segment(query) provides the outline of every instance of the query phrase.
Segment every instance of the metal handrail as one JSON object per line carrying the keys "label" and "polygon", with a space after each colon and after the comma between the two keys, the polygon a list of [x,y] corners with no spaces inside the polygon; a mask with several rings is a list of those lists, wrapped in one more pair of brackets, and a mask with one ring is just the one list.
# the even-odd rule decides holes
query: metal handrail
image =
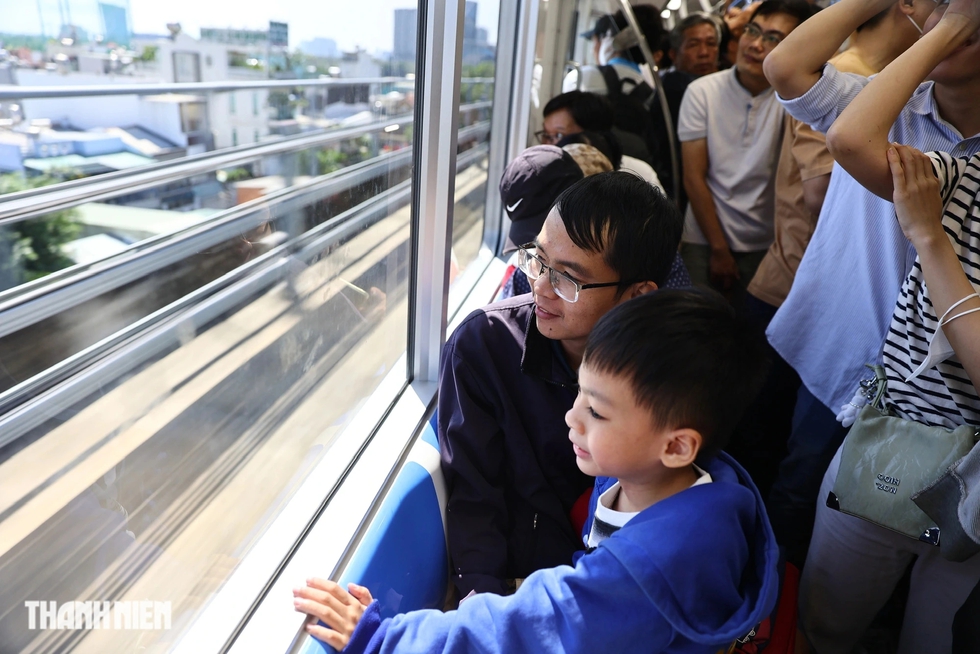
{"label": "metal handrail", "polygon": [[[374,158],[299,185],[281,190],[224,211],[201,223],[178,232],[159,236],[137,244],[113,257],[84,266],[76,266],[0,293],[0,337],[10,334],[154,272],[184,258],[188,252],[197,252],[215,247],[269,219],[269,207],[274,206],[284,214],[351,188],[386,171],[410,165],[412,160],[411,148]],[[466,167],[487,153],[487,145],[471,149],[459,157],[458,168]]]}
{"label": "metal handrail", "polygon": [[390,213],[391,207],[405,204],[410,196],[410,183],[406,181],[343,213],[312,231],[281,245],[184,297],[91,346],[43,372],[0,394],[0,448],[91,393],[92,388],[108,383],[122,372],[152,358],[179,338],[181,326],[193,325],[195,332],[262,288],[282,279],[289,257],[316,247],[323,249],[332,240],[357,231],[370,219]]}
{"label": "metal handrail", "polygon": [[[147,339],[141,337],[155,327],[191,309],[202,316],[193,323],[198,328],[229,309],[229,296],[220,305],[208,300],[234,285],[251,288],[269,275],[275,275],[284,253],[310,252],[323,247],[332,234],[349,233],[370,213],[380,210],[390,212],[392,206],[406,202],[411,184],[407,180],[387,190],[229,272],[221,277],[73,355],[48,369],[0,394],[0,446],[18,437],[91,392],[91,388],[107,382],[120,372],[120,366],[131,366],[131,357],[151,358],[166,343],[161,343],[162,331]],[[314,190],[293,188],[265,197],[268,202],[291,203],[308,196]],[[484,145],[462,153],[457,161],[457,170],[466,169],[488,154],[488,147]],[[121,262],[120,266],[97,271],[104,281],[115,284],[126,272],[121,267],[133,264],[133,260]],[[241,206],[241,218],[266,216],[266,205],[259,200]],[[0,325],[5,325],[16,307],[8,311],[0,311]],[[28,310],[39,310],[38,302],[44,302],[52,298],[45,296],[32,303]],[[103,360],[108,354],[128,350],[125,356],[112,356],[110,361]],[[177,324],[171,323],[165,330],[177,329]],[[198,310],[205,305],[209,308],[203,315]],[[78,289],[72,288],[72,295],[78,296]]]}
{"label": "metal handrail", "polygon": [[[391,84],[401,82],[414,82],[413,78],[399,77],[379,77],[377,78],[348,78],[235,81],[179,83],[155,83],[47,86],[0,85],[0,101],[31,99],[53,99],[75,97],[131,95],[196,94],[278,88],[348,86],[370,84]],[[494,78],[462,78],[462,83],[475,84],[493,84]]]}
{"label": "metal handrail", "polygon": [[[309,132],[256,145],[250,144],[153,164],[133,170],[120,171],[18,192],[0,196],[0,226],[14,223],[84,203],[102,200],[124,193],[133,193],[194,175],[248,163],[260,158],[304,150],[382,130],[393,125],[413,124],[414,118],[408,114],[390,117],[367,125],[350,128]],[[491,101],[462,105],[459,110],[475,110],[492,107]]]}

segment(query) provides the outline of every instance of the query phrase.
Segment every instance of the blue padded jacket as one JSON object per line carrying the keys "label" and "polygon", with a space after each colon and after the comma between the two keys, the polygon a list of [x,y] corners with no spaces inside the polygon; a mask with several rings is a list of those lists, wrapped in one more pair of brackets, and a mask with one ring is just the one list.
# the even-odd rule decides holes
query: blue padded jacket
{"label": "blue padded jacket", "polygon": [[[446,613],[430,610],[411,612],[381,621],[377,600],[368,608],[344,654],[405,652],[568,653],[622,652],[716,654],[753,629],[774,608],[778,595],[777,549],[760,496],[745,471],[724,453],[705,465],[714,482],[686,489],[644,510],[592,552],[579,557],[575,564],[536,572],[511,596],[480,594],[464,601],[458,610]],[[595,496],[616,480],[598,478]]]}

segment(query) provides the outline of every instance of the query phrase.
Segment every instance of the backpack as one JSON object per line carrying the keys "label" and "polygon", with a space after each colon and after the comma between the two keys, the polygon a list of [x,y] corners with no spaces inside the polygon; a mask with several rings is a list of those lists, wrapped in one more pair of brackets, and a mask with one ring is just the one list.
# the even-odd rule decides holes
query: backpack
{"label": "backpack", "polygon": [[638,83],[631,79],[620,79],[613,65],[605,65],[598,68],[604,79],[607,89],[607,95],[614,112],[614,123],[613,132],[625,155],[643,160],[652,165],[654,162],[653,151],[650,146],[653,138],[652,116],[650,112],[650,106],[655,99],[655,92],[644,80]]}

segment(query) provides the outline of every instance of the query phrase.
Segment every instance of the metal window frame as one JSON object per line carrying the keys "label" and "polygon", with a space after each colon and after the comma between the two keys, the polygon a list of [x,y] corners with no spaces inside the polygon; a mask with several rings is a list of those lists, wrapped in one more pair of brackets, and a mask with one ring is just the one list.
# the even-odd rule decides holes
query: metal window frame
{"label": "metal window frame", "polygon": [[423,59],[417,67],[421,97],[416,107],[415,155],[417,161],[414,178],[416,194],[413,216],[413,233],[412,290],[410,294],[410,333],[408,355],[409,377],[413,382],[434,383],[438,380],[439,360],[446,333],[448,309],[449,274],[459,117],[459,97],[462,57],[464,0],[424,0],[420,7],[422,40],[417,50]]}
{"label": "metal window frame", "polygon": [[[314,474],[299,491],[321,500],[321,510],[313,516],[301,510],[303,503],[291,502],[279,520],[308,525],[270,580],[268,572],[270,558],[282,553],[266,549],[272,541],[260,540],[176,646],[178,652],[220,651],[253,652],[299,648],[305,640],[301,618],[292,611],[288,591],[316,566],[334,565],[331,576],[336,578],[369,522],[372,510],[382,498],[385,487],[419,430],[426,411],[435,398],[439,355],[447,329],[448,268],[455,172],[466,156],[456,157],[463,12],[463,0],[448,5],[436,0],[425,0],[419,12],[427,46],[418,69],[432,74],[419,86],[421,98],[417,106],[415,210],[413,218],[413,258],[409,345],[404,368],[396,368],[358,412],[351,430],[361,432],[362,438],[345,439],[353,458],[338,456],[333,477],[318,480]],[[526,133],[528,87],[519,80],[530,81],[538,1],[502,0],[501,19],[520,10],[514,42],[517,52],[510,70],[513,91],[508,112],[493,121],[494,143],[510,143],[493,161],[501,166],[525,146],[513,129]],[[487,267],[453,321],[457,325],[469,309],[484,305],[500,278],[505,264],[490,256]],[[495,252],[503,234],[499,221],[485,230],[485,245],[496,237]],[[227,603],[244,591],[250,606],[245,614]],[[257,586],[266,585],[258,598],[250,593]],[[380,489],[376,494],[364,493],[363,488]],[[446,37],[455,32],[454,44]]]}

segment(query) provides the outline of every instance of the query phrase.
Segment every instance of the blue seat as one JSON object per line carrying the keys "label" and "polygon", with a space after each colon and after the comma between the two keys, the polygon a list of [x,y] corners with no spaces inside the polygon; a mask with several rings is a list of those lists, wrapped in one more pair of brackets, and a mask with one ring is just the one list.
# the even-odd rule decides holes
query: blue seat
{"label": "blue seat", "polygon": [[[434,415],[414,446],[408,461],[402,468],[340,580],[341,585],[353,582],[367,587],[381,604],[382,618],[417,609],[443,607],[448,587],[448,561],[444,526],[437,487],[443,484],[437,456],[432,456],[433,447],[438,454],[438,441],[434,432],[435,419]],[[301,650],[303,654],[316,654],[335,651],[328,646],[309,637]]]}

